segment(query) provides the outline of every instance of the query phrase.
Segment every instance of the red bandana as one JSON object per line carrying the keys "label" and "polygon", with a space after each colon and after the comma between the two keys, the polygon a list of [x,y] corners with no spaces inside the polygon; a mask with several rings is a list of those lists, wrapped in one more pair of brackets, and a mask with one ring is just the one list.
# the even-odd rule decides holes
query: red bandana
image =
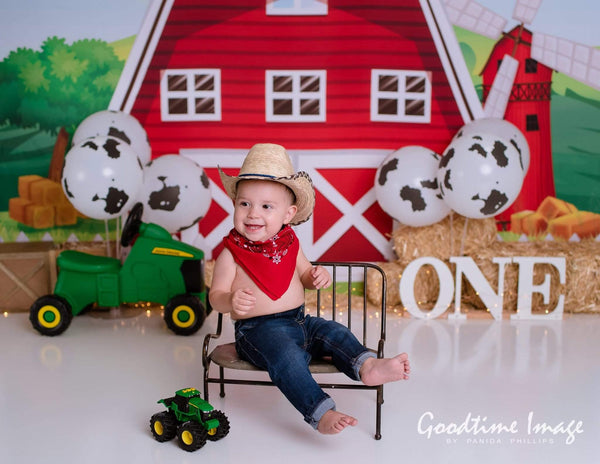
{"label": "red bandana", "polygon": [[286,225],[281,231],[270,239],[263,242],[255,242],[247,239],[233,228],[223,241],[224,245],[232,254],[235,261],[264,293],[273,300],[279,299],[288,289],[296,266],[296,260],[299,249],[299,245],[296,235],[290,226]]}

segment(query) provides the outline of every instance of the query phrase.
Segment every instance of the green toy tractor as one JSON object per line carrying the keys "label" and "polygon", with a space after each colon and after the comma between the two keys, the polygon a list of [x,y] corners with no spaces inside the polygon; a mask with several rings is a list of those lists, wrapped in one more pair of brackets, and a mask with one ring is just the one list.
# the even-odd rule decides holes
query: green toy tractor
{"label": "green toy tractor", "polygon": [[150,428],[155,439],[161,443],[172,439],[177,435],[180,447],[187,451],[194,451],[204,446],[207,440],[216,441],[224,437],[229,433],[230,425],[227,417],[223,412],[216,410],[207,402],[201,399],[199,391],[194,388],[186,388],[176,392],[174,397],[159,400],[158,403],[164,404],[168,410],[154,414],[150,420]]}
{"label": "green toy tractor", "polygon": [[52,336],[60,334],[68,328],[73,317],[94,305],[106,308],[117,307],[123,303],[151,302],[164,305],[164,319],[168,327],[178,335],[191,335],[201,327],[209,311],[207,293],[204,282],[204,253],[197,248],[174,239],[168,231],[154,223],[142,223],[143,204],[139,203],[134,206],[125,223],[121,237],[121,244],[125,247],[133,244],[124,264],[117,258],[93,255],[73,250],[62,251],[57,259],[59,271],[53,294],[40,297],[30,306],[30,320],[34,328],[44,335]]}

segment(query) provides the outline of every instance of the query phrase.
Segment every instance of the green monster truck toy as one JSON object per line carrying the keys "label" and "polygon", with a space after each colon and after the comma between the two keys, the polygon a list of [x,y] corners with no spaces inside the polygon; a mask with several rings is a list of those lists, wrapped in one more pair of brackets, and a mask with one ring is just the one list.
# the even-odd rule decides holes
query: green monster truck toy
{"label": "green monster truck toy", "polygon": [[229,433],[230,425],[227,417],[223,412],[216,410],[207,402],[201,399],[199,391],[194,388],[186,388],[177,391],[174,397],[159,400],[158,403],[164,404],[168,410],[154,414],[150,420],[150,427],[156,441],[163,442],[173,439],[177,434],[179,441],[179,446],[186,451],[194,451],[204,446],[207,440],[216,441],[224,437]]}

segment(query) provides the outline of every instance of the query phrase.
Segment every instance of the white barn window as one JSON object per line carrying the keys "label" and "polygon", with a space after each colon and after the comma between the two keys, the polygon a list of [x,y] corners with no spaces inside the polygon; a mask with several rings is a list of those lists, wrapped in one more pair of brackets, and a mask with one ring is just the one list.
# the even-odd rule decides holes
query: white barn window
{"label": "white barn window", "polygon": [[221,78],[219,69],[169,69],[162,73],[160,85],[161,103],[161,117],[163,121],[210,121],[221,120]]}
{"label": "white barn window", "polygon": [[266,75],[266,122],[324,122],[326,118],[326,71],[316,70],[291,71],[287,70],[267,70]]}
{"label": "white barn window", "polygon": [[428,72],[423,71],[405,70],[391,70],[373,69],[371,80],[371,121],[429,123],[431,115],[431,80]]}

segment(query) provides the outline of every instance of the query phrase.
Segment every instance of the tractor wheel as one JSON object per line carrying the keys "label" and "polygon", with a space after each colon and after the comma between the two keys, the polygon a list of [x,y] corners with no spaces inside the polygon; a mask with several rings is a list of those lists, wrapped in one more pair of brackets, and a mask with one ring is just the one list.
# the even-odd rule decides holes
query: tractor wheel
{"label": "tractor wheel", "polygon": [[165,442],[174,438],[177,433],[177,422],[174,414],[169,411],[162,411],[164,412],[157,413],[152,416],[150,420],[150,428],[155,439],[160,442]]}
{"label": "tractor wheel", "polygon": [[207,431],[208,437],[207,435],[208,440],[215,441],[219,440],[224,437],[229,433],[230,429],[230,424],[228,419],[226,415],[221,411],[215,410],[210,413],[209,419],[216,419],[219,421],[219,425],[217,428],[209,429]]}
{"label": "tractor wheel", "polygon": [[168,327],[177,335],[191,335],[198,331],[203,324],[206,318],[206,312],[204,306],[196,296],[184,294],[173,297],[166,305],[164,311],[164,319]]}
{"label": "tractor wheel", "polygon": [[69,303],[64,298],[54,295],[47,295],[39,298],[34,302],[30,308],[30,320],[34,328],[43,335],[52,336],[58,335],[65,331],[69,326],[73,317]]}
{"label": "tractor wheel", "polygon": [[179,445],[183,450],[191,452],[200,448],[206,444],[207,436],[207,432],[202,425],[196,422],[186,422],[179,426],[177,433],[179,441]]}

